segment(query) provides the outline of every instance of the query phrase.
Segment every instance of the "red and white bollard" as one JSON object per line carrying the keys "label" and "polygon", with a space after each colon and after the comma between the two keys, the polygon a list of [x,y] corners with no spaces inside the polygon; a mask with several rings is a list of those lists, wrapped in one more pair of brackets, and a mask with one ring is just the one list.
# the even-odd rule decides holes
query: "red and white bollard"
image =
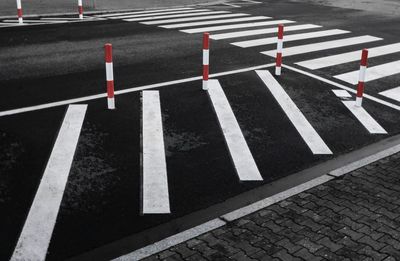
{"label": "red and white bollard", "polygon": [[19,24],[23,24],[23,18],[22,7],[21,0],[16,0],[17,6],[17,10],[18,20]]}
{"label": "red and white bollard", "polygon": [[107,43],[109,44],[105,44],[105,58],[106,70],[107,90],[107,97],[108,109],[115,109],[114,87],[114,85],[113,66],[112,51],[112,44]]}
{"label": "red and white bollard", "polygon": [[209,33],[204,33],[203,36],[203,79],[202,86],[203,90],[208,90],[209,71]]}
{"label": "red and white bollard", "polygon": [[278,36],[277,45],[276,62],[276,66],[275,75],[280,76],[281,74],[282,59],[283,43],[283,39],[284,25],[282,24],[281,23],[278,27]]}
{"label": "red and white bollard", "polygon": [[359,78],[357,90],[356,101],[356,106],[360,107],[362,106],[362,102],[364,90],[364,86],[366,74],[367,65],[368,55],[368,50],[363,48],[362,53],[361,61],[360,65]]}
{"label": "red and white bollard", "polygon": [[82,19],[83,19],[83,9],[82,0],[78,0],[78,4],[79,18]]}

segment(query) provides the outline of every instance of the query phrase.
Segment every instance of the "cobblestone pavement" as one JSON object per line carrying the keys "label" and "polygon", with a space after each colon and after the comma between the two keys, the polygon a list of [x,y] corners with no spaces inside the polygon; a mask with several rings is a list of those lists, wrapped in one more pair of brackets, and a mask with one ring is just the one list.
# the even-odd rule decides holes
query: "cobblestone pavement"
{"label": "cobblestone pavement", "polygon": [[396,154],[321,185],[261,210],[213,231],[205,234],[145,259],[149,261],[154,260],[386,260],[400,260],[400,154]]}

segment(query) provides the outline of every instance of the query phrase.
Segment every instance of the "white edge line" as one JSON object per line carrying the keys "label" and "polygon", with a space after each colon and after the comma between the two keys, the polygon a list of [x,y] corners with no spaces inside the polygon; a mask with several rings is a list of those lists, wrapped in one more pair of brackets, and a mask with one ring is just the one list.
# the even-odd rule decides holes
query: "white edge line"
{"label": "white edge line", "polygon": [[223,226],[227,223],[222,220],[217,218],[182,232],[166,238],[153,244],[152,244],[123,256],[113,259],[114,261],[135,260],[139,260],[147,257],[167,249],[171,247],[184,242],[200,235],[208,232]]}
{"label": "white edge line", "polygon": [[[332,85],[337,87],[348,91],[352,93],[356,93],[358,92],[354,89],[343,85],[332,81],[321,77],[316,75],[293,67],[288,65],[282,64],[282,67],[286,68],[293,71],[297,72],[310,77],[321,81]],[[396,110],[400,111],[400,106],[391,103],[375,97],[364,93],[364,97],[371,100]]]}
{"label": "white edge line", "polygon": [[115,259],[113,261],[134,260],[138,260],[160,252],[176,245],[223,226],[230,222],[251,214],[264,208],[298,194],[329,181],[369,164],[394,154],[400,152],[400,144],[399,144],[379,152],[329,172],[329,173],[313,179],[309,181],[254,203],[221,216],[220,218],[217,218],[200,225],[164,239],[153,244],[147,246]]}
{"label": "white edge line", "polygon": [[[92,95],[79,98],[70,99],[61,101],[48,103],[39,105],[31,106],[3,111],[0,112],[0,117],[4,116],[11,115],[33,111],[39,110],[56,107],[69,104],[83,102],[107,97],[107,93],[102,93],[100,94]],[[115,92],[115,95],[118,95],[135,92],[149,89],[163,87],[183,83],[200,80],[202,79],[202,76],[197,76],[179,80],[175,80],[166,82],[147,85],[120,90]],[[254,70],[272,67],[275,66],[275,63],[266,64],[257,66],[240,69],[218,73],[210,74],[210,77],[216,77],[235,74]]]}

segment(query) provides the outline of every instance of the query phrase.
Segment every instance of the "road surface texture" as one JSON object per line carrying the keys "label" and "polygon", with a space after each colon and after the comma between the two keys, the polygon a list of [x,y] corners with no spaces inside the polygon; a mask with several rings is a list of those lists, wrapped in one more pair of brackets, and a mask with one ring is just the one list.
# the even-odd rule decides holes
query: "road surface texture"
{"label": "road surface texture", "polygon": [[[320,176],[362,157],[379,152],[379,144],[392,144],[400,132],[400,36],[395,33],[400,23],[400,18],[379,10],[370,11],[363,7],[359,10],[303,1],[237,1],[217,4],[108,14],[90,14],[81,21],[75,21],[72,16],[42,17],[27,19],[22,26],[2,18],[0,22],[0,145],[0,212],[8,215],[0,215],[0,260],[20,260],[35,255],[40,260],[109,260],[128,253]],[[335,191],[353,186],[353,180],[369,179],[353,174],[303,195],[312,195],[303,199],[317,204],[321,201],[332,202]],[[105,71],[104,48],[105,43],[112,43],[116,110],[107,110],[106,80],[112,76]],[[362,107],[354,106],[362,48],[369,48],[369,58]],[[210,32],[210,91],[202,90],[202,32]],[[285,25],[283,66],[281,77],[274,77],[277,24]],[[286,217],[270,224],[291,222],[305,228],[303,216]],[[384,212],[394,210],[381,205],[385,210],[369,209],[371,213],[383,215],[378,222],[384,223]],[[366,251],[371,250],[357,237],[352,242]],[[335,246],[343,246],[339,256],[345,256],[345,244],[334,241]],[[390,231],[374,241],[384,244]],[[315,245],[326,241],[322,238],[309,238]],[[365,236],[368,232],[351,227],[355,232]],[[281,203],[281,207],[289,208],[291,200]],[[330,215],[329,209],[324,210],[319,215]],[[288,235],[287,239],[295,243],[308,241],[296,241]],[[353,196],[364,202],[362,194]],[[341,205],[347,198],[331,204]],[[382,248],[373,250],[386,255]],[[296,201],[291,206],[304,207]],[[329,234],[327,238],[333,242],[335,238]],[[332,217],[332,224],[341,223]],[[332,195],[325,192],[332,188]]]}

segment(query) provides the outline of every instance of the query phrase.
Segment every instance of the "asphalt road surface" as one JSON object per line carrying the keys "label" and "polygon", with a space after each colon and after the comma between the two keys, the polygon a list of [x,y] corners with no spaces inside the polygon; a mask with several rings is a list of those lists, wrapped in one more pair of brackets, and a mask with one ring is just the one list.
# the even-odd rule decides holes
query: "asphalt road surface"
{"label": "asphalt road surface", "polygon": [[[400,38],[396,32],[400,19],[392,16],[364,11],[289,1],[268,1],[253,3],[237,1],[229,5],[201,6],[172,12],[164,9],[152,15],[132,14],[124,19],[120,13],[107,16],[90,16],[82,22],[70,22],[64,17],[63,23],[28,22],[22,26],[0,25],[0,84],[2,91],[0,98],[0,201],[0,218],[0,260],[16,258],[29,249],[21,235],[40,234],[36,249],[48,250],[46,260],[61,260],[71,258],[78,260],[105,260],[112,259],[217,216],[246,203],[257,200],[256,196],[246,202],[229,203],[231,198],[266,184],[273,186],[275,181],[377,141],[399,133]],[[202,89],[202,31],[211,33],[210,72],[220,83],[263,180],[259,181],[243,181],[235,168],[237,162],[231,159],[229,143],[220,127],[227,118],[217,114],[211,95]],[[147,165],[142,160],[145,148],[143,138],[148,131],[163,135],[166,164],[170,213],[158,214],[143,213],[144,168],[155,166],[158,162]],[[143,105],[143,91],[158,90],[163,130],[143,129],[147,108]],[[113,43],[113,52],[116,110],[107,110],[105,67],[103,45]],[[276,26],[285,23],[284,68],[276,86],[270,78],[259,77],[274,72]],[[371,50],[362,109],[353,106],[362,48]],[[50,229],[36,233],[29,225],[36,210],[47,209],[53,214],[36,220],[41,225],[49,225]],[[55,176],[55,184],[43,182],[50,168],[66,167],[65,185]],[[50,192],[62,197],[60,204],[38,196],[39,192]],[[326,146],[333,153],[317,154],[306,140],[312,139],[317,147]],[[78,138],[76,149],[66,133],[74,131]],[[87,110],[81,106],[73,107],[68,104],[87,104]],[[84,118],[81,124],[74,122],[79,116]],[[73,157],[70,169],[67,156]],[[59,175],[63,171],[55,171],[52,175]],[[75,107],[77,114],[70,113]],[[220,15],[235,15],[226,18]]]}

